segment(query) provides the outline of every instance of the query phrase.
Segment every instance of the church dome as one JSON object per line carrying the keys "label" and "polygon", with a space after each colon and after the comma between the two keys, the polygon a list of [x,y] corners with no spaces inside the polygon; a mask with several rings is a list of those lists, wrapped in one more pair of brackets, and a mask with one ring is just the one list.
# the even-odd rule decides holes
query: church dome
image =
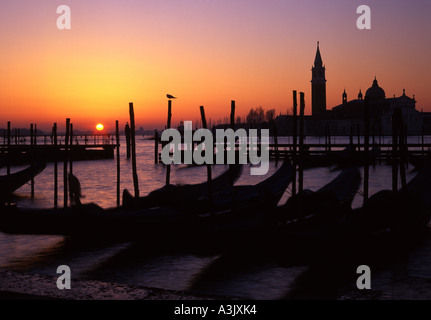
{"label": "church dome", "polygon": [[369,99],[376,100],[385,99],[385,91],[380,87],[379,86],[377,81],[375,77],[373,84],[366,92],[365,96],[369,98]]}

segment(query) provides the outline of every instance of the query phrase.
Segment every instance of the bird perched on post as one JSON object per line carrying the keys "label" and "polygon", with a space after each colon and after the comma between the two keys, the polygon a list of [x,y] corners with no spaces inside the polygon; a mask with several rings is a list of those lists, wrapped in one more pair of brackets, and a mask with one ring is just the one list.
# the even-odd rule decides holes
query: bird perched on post
{"label": "bird perched on post", "polygon": [[175,99],[177,98],[169,94],[168,94],[166,95],[168,99]]}

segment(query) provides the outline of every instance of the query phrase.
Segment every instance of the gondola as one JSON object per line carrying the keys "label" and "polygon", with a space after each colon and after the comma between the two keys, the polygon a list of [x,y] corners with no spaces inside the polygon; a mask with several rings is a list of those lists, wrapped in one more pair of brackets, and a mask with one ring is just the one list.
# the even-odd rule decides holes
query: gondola
{"label": "gondola", "polygon": [[363,207],[355,210],[353,215],[346,222],[346,228],[350,234],[354,233],[360,235],[365,238],[370,238],[374,235],[387,235],[391,237],[410,237],[426,229],[431,216],[431,165],[424,165],[409,182],[405,187],[396,192],[389,190],[383,190],[373,195]]}
{"label": "gondola", "polygon": [[[163,206],[167,205],[176,208],[180,208],[189,203],[203,197],[207,196],[208,192],[208,182],[202,182],[204,183],[194,184],[176,185],[170,184],[150,192],[147,196],[136,198],[132,196],[130,192],[125,188],[123,192],[122,204],[124,208],[150,208],[156,206]],[[214,192],[218,192],[224,189],[229,188],[234,184],[241,174],[243,165],[239,164],[229,165],[229,169],[219,176],[211,181],[211,187]]]}
{"label": "gondola", "polygon": [[25,184],[44,170],[47,164],[43,162],[39,162],[32,165],[27,168],[17,172],[6,175],[0,176],[0,197],[5,198]]}
{"label": "gondola", "polygon": [[255,208],[259,206],[268,208],[277,205],[291,181],[293,174],[293,168],[289,159],[285,159],[281,165],[272,176],[255,185],[245,185],[233,186],[232,183],[225,183],[229,179],[228,172],[215,179],[215,183],[212,184],[212,193],[210,198],[209,196],[207,183],[195,185],[174,186],[170,186],[153,191],[146,197],[142,197],[137,200],[130,195],[126,190],[123,194],[123,206],[126,208],[148,208],[154,206],[167,206],[193,214],[200,214],[208,212],[223,212],[229,210],[243,210],[246,208]]}
{"label": "gondola", "polygon": [[409,155],[408,157],[408,161],[414,166],[416,170],[418,170],[427,165],[430,165],[431,163],[431,154],[427,152],[427,154],[423,155]]}
{"label": "gondola", "polygon": [[402,255],[423,239],[429,232],[428,224],[431,216],[431,166],[426,166],[421,169],[404,188],[396,192],[389,190],[382,190],[371,196],[363,206],[352,210],[337,220],[333,220],[331,224],[325,224],[299,230],[288,230],[284,233],[279,234],[281,241],[295,245],[297,251],[311,259],[330,259],[357,262],[363,264],[379,261],[384,261]]}
{"label": "gondola", "polygon": [[319,228],[323,225],[328,225],[339,219],[351,211],[351,204],[359,188],[361,181],[361,175],[358,168],[354,167],[349,167],[342,170],[337,177],[317,191],[313,191],[306,189],[291,198],[283,205],[277,208],[277,218],[278,222],[283,229],[294,231],[310,228],[318,227]]}
{"label": "gondola", "polygon": [[370,165],[374,164],[379,155],[380,151],[377,147],[371,148],[368,153],[368,158],[364,151],[358,151],[354,145],[350,145],[342,150],[331,150],[319,155],[315,154],[311,155],[309,150],[305,150],[303,165],[304,168],[329,167],[333,167],[334,170],[338,170],[349,167],[354,166],[359,166]]}
{"label": "gondola", "polygon": [[[249,186],[239,189],[246,192],[239,192],[241,201],[243,201],[244,207],[237,206],[233,209],[218,212],[208,211],[201,213],[175,209],[168,206],[147,208],[126,208],[120,207],[105,209],[93,203],[65,208],[52,208],[44,209],[24,208],[2,205],[0,217],[0,231],[15,234],[43,234],[90,237],[106,239],[145,239],[153,241],[170,241],[193,236],[197,234],[213,221],[221,217],[234,216],[237,212],[252,211],[254,207],[264,204],[274,203],[277,199],[279,200],[290,182],[292,175],[292,167],[287,159],[281,167],[269,178],[254,186]],[[262,197],[257,196],[257,192],[262,192]]]}
{"label": "gondola", "polygon": [[273,175],[266,179],[255,185],[239,185],[228,188],[216,193],[214,193],[212,199],[213,203],[209,204],[207,199],[201,201],[213,206],[213,211],[236,210],[247,208],[262,208],[270,210],[278,204],[284,193],[291,181],[293,176],[293,168],[289,159],[287,157]]}
{"label": "gondola", "polygon": [[271,243],[284,243],[287,234],[307,230],[314,227],[331,224],[350,212],[353,199],[359,187],[361,180],[360,171],[356,168],[345,168],[335,179],[317,191],[305,190],[296,195],[289,198],[284,205],[262,206],[257,210],[234,215],[230,220],[228,216],[222,218],[208,226],[206,233],[211,237],[223,232],[226,239],[236,239],[241,238],[249,240],[253,238],[258,239],[261,245],[264,241],[271,247]]}
{"label": "gondola", "polygon": [[368,150],[368,153],[365,153],[365,151],[358,151],[354,145],[350,145],[344,149],[340,151],[332,151],[331,155],[338,169],[353,166],[358,166],[358,167],[366,165],[373,165],[378,157],[380,153],[380,149],[374,146]]}

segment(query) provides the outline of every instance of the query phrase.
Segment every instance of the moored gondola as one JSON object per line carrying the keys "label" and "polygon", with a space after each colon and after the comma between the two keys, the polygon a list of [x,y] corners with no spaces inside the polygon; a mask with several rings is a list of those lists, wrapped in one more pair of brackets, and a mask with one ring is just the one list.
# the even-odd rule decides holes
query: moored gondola
{"label": "moored gondola", "polygon": [[310,228],[318,227],[319,228],[325,225],[330,225],[350,212],[352,202],[359,188],[361,181],[361,176],[358,168],[354,167],[349,167],[344,169],[338,174],[336,178],[323,187],[316,191],[306,189],[289,199],[284,205],[277,208],[277,218],[281,228],[294,231]]}
{"label": "moored gondola", "polygon": [[263,206],[256,210],[230,216],[224,216],[207,226],[206,232],[209,237],[214,237],[222,233],[226,239],[231,239],[242,240],[246,242],[255,240],[261,243],[267,243],[268,247],[272,247],[272,243],[281,243],[288,232],[295,232],[309,228],[325,225],[329,225],[346,214],[351,211],[351,204],[360,184],[361,178],[358,168],[346,168],[333,180],[316,192],[305,190],[299,194],[288,199],[286,203],[282,205],[276,205],[265,207]]}
{"label": "moored gondola", "polygon": [[[208,192],[208,181],[196,184],[177,185],[169,184],[161,188],[152,191],[146,196],[137,198],[131,195],[127,189],[124,188],[122,204],[124,208],[149,208],[157,206],[169,206],[175,208],[182,208],[186,204],[207,196]],[[211,187],[214,193],[232,187],[241,174],[243,165],[239,164],[233,164],[222,174],[211,181]]]}
{"label": "moored gondola", "polygon": [[391,190],[382,190],[373,195],[362,207],[354,209],[333,223],[300,230],[290,230],[282,234],[282,241],[296,247],[297,251],[306,254],[307,258],[316,260],[329,259],[347,261],[364,264],[368,262],[373,263],[401,255],[409,250],[429,232],[428,224],[431,216],[431,166],[422,168],[410,182],[403,188],[395,193]]}
{"label": "moored gondola", "polygon": [[65,208],[54,208],[44,209],[24,208],[2,205],[0,217],[0,231],[8,233],[21,234],[46,234],[72,236],[78,237],[80,236],[110,239],[145,239],[153,241],[157,239],[163,241],[175,241],[182,238],[187,238],[200,233],[209,224],[221,217],[233,216],[239,212],[249,212],[261,205],[276,203],[281,197],[291,180],[292,174],[292,168],[289,161],[285,160],[284,164],[270,177],[254,186],[246,186],[237,193],[238,200],[233,208],[221,211],[206,211],[202,213],[196,213],[195,211],[181,210],[166,206],[147,208],[127,208],[119,207],[108,209],[104,209],[95,204],[86,204]]}
{"label": "moored gondola", "polygon": [[0,176],[0,198],[5,198],[28,182],[44,170],[47,164],[43,162],[39,162],[32,165],[27,168],[17,172],[6,175]]}

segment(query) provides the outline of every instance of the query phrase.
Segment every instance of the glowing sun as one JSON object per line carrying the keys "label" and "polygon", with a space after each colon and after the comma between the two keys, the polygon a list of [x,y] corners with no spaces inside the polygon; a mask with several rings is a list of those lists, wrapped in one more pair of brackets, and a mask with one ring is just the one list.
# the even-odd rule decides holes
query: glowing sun
{"label": "glowing sun", "polygon": [[102,131],[104,129],[104,125],[100,123],[96,125],[96,129],[99,131]]}

